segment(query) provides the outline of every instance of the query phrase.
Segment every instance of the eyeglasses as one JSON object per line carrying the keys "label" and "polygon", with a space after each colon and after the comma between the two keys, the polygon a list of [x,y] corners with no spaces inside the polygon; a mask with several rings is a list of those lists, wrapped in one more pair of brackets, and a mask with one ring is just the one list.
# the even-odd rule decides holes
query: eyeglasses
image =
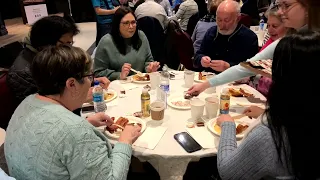
{"label": "eyeglasses", "polygon": [[129,21],[121,22],[124,26],[129,27],[130,23],[132,26],[136,26],[137,25],[137,21],[135,20],[131,21]]}
{"label": "eyeglasses", "polygon": [[284,11],[282,12],[287,12],[293,8],[294,6],[298,4],[298,2],[295,2],[290,4],[284,3],[275,3],[275,7],[279,10]]}
{"label": "eyeglasses", "polygon": [[90,74],[82,76],[82,78],[87,77],[88,77],[88,79],[92,82],[94,79],[94,73]]}
{"label": "eyeglasses", "polygon": [[66,44],[73,45],[74,43],[74,41],[68,42],[64,42],[60,40],[57,41],[60,42],[62,44]]}

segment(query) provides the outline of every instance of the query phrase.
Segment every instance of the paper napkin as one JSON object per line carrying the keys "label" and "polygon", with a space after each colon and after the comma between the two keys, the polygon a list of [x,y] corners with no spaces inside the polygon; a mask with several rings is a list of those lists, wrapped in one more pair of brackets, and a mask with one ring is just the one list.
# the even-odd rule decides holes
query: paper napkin
{"label": "paper napkin", "polygon": [[163,127],[159,126],[160,127],[147,127],[145,131],[143,133],[137,140],[133,145],[153,150],[157,145],[165,133],[167,129],[167,127]]}

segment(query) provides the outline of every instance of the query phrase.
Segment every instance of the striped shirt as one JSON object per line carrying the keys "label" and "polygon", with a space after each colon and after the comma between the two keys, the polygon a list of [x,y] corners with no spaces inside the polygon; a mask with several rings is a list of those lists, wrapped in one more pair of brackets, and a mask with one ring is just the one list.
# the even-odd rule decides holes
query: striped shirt
{"label": "striped shirt", "polygon": [[180,20],[179,23],[181,29],[186,31],[187,29],[188,22],[190,17],[196,13],[198,12],[198,7],[197,3],[193,0],[186,0],[179,6],[179,10],[178,11],[172,18],[173,19]]}
{"label": "striped shirt", "polygon": [[[279,179],[294,179],[289,175],[289,170],[278,161],[278,156],[276,148],[271,134],[271,130],[267,126],[260,123],[256,123],[252,130],[248,129],[250,131],[247,135],[242,141],[239,146],[237,146],[236,135],[236,127],[234,122],[223,122],[221,126],[221,135],[220,139],[218,152],[217,157],[217,163],[219,174],[222,179],[227,179],[231,180],[234,179],[238,180],[240,179],[244,180],[259,179],[266,177],[271,177]],[[286,161],[283,159],[284,163]]]}

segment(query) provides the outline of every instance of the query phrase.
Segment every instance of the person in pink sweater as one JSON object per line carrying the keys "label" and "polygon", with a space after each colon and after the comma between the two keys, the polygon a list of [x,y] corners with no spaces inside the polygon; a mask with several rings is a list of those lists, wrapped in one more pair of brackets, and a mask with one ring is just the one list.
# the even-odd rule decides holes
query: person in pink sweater
{"label": "person in pink sweater", "polygon": [[[277,12],[277,8],[273,7],[271,7],[266,13],[268,20],[267,24],[268,26],[267,31],[268,29],[269,38],[260,50],[260,52],[264,50],[265,48],[276,40],[282,38],[287,33],[287,29],[284,25],[281,18],[280,14]],[[265,96],[268,94],[269,86],[270,86],[272,81],[271,78],[266,77],[259,75],[253,77],[244,79],[236,82],[239,83],[246,83],[258,90],[259,92]]]}

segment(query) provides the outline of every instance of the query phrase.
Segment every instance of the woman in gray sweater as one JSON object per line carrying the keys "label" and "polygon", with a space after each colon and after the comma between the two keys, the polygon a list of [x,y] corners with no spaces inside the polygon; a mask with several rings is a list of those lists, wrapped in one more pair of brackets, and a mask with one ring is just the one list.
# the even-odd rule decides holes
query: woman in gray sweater
{"label": "woman in gray sweater", "polygon": [[94,72],[97,77],[107,77],[109,80],[124,79],[129,75],[131,75],[130,68],[143,72],[154,72],[158,70],[159,66],[159,62],[154,62],[149,45],[147,38],[143,32],[136,29],[137,23],[136,19],[131,10],[125,7],[120,7],[115,13],[114,18],[112,24],[112,28],[111,33],[104,36],[100,41],[96,50],[94,61]]}
{"label": "woman in gray sweater", "polygon": [[[235,125],[234,120],[228,115],[223,115],[218,118],[217,123],[222,128],[218,153],[217,157],[218,161],[217,165],[221,179],[260,179],[268,176],[279,179],[305,179],[312,180],[320,178],[319,166],[317,165],[320,161],[320,155],[315,145],[320,139],[319,129],[320,121],[317,120],[315,114],[309,111],[312,109],[311,105],[319,100],[319,95],[311,92],[317,87],[318,76],[312,75],[312,72],[317,72],[320,65],[318,59],[320,51],[320,33],[312,31],[305,30],[290,36],[284,37],[279,43],[275,50],[272,67],[272,82],[267,99],[267,108],[261,118],[261,123],[254,127],[248,134],[248,135],[237,148]],[[260,110],[257,114],[257,108],[250,107],[245,113],[250,116],[256,117],[264,112]],[[294,86],[298,82],[303,82],[307,87],[301,84]],[[303,58],[303,64],[300,62]]]}

